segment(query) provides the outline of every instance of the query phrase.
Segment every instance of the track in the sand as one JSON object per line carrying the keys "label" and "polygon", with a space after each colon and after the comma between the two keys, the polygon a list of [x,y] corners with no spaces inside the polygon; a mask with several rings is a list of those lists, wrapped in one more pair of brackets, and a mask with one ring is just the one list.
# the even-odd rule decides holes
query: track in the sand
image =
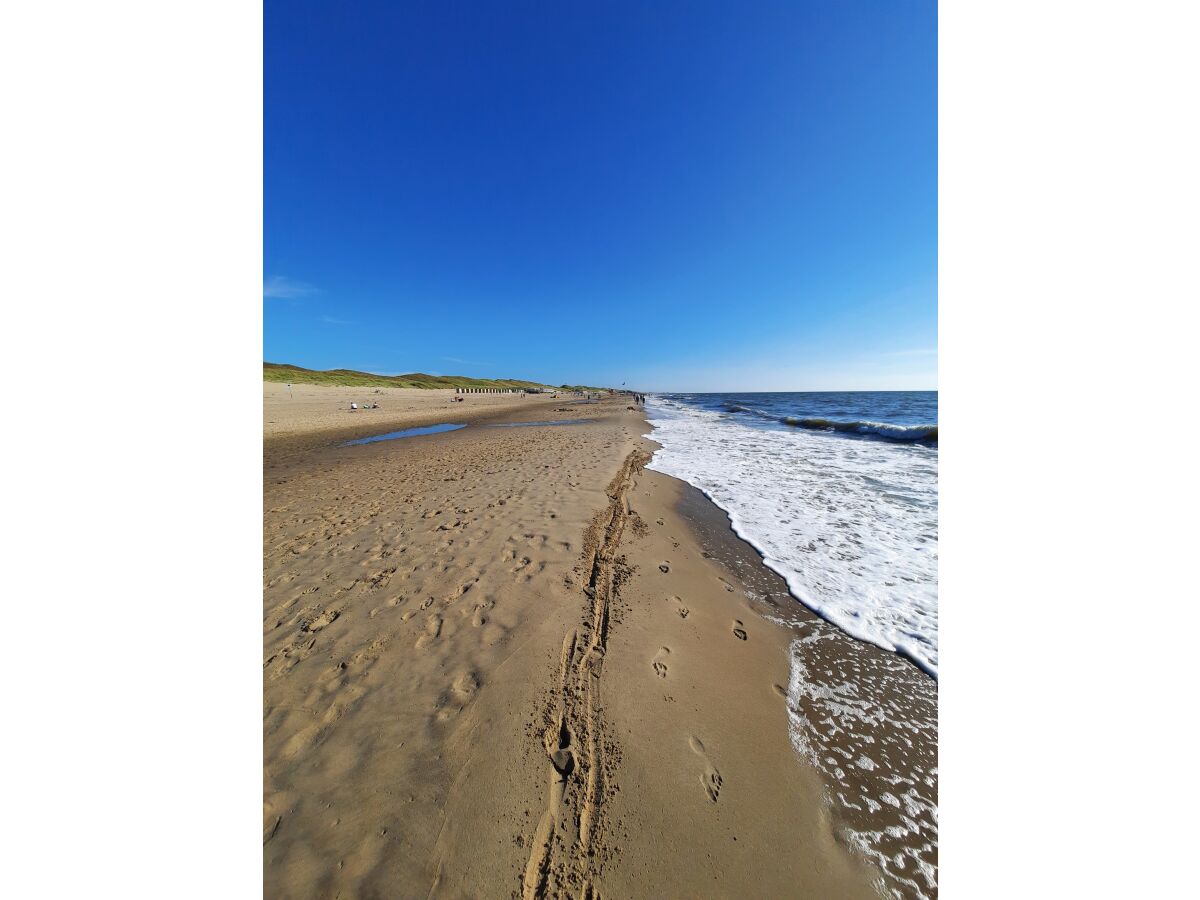
{"label": "track in the sand", "polygon": [[523,899],[564,896],[596,899],[599,895],[593,880],[605,857],[598,838],[603,802],[611,792],[612,743],[606,747],[599,697],[603,664],[607,644],[610,606],[620,577],[616,551],[629,516],[627,498],[633,477],[650,458],[643,451],[633,451],[608,488],[609,505],[594,522],[584,542],[591,559],[584,563],[589,575],[584,590],[587,601],[583,624],[565,635],[560,661],[558,682],[543,734],[544,749],[549,759],[547,805],[531,840],[531,853],[522,878]]}

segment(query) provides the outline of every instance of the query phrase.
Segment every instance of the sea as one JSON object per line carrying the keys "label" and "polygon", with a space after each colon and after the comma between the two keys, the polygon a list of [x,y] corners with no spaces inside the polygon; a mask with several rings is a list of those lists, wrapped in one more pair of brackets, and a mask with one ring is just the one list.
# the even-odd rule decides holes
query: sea
{"label": "sea", "polygon": [[938,675],[938,436],[936,391],[884,392],[672,393],[649,394],[645,403],[653,440],[662,445],[648,467],[689,482],[729,514],[733,530],[760,552],[766,565],[784,578],[792,595],[812,611],[852,636],[903,655],[935,679]]}

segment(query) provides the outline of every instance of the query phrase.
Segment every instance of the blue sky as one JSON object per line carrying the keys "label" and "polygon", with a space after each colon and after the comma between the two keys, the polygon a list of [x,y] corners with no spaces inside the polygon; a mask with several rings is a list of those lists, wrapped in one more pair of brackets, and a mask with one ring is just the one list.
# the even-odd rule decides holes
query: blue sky
{"label": "blue sky", "polygon": [[463,2],[333,4],[267,0],[264,12],[264,359],[316,368],[351,368],[390,374],[414,371],[677,390],[933,389],[937,385],[937,5],[909,0],[749,3]]}

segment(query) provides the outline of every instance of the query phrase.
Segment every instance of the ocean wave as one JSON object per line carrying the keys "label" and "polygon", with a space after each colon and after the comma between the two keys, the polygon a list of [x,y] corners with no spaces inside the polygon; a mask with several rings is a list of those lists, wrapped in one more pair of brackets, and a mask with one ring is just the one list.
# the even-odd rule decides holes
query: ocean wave
{"label": "ocean wave", "polygon": [[724,402],[721,407],[726,411],[733,413],[742,413],[769,421],[776,421],[778,417],[777,414],[770,411],[742,405],[730,402]]}
{"label": "ocean wave", "polygon": [[924,424],[907,426],[860,420],[850,421],[838,421],[821,418],[801,418],[786,416],[780,420],[786,425],[813,430],[828,431],[877,437],[893,441],[934,443],[938,442],[938,426],[934,424]]}
{"label": "ocean wave", "polygon": [[[848,634],[907,657],[936,679],[938,670],[937,619],[937,445],[905,443],[870,435],[870,439],[797,427],[764,428],[723,419],[707,409],[666,413],[658,403],[648,403],[653,440],[661,446],[647,468],[680,478],[702,491],[729,515],[732,531],[759,551],[766,566],[784,578],[793,597]],[[843,416],[826,422],[867,421],[867,417]],[[928,446],[928,453],[904,452]],[[781,409],[772,420],[780,422]]]}

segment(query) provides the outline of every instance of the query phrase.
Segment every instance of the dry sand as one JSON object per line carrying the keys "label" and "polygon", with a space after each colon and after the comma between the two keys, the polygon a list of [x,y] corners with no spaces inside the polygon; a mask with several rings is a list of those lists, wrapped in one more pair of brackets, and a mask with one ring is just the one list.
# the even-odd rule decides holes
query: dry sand
{"label": "dry sand", "polygon": [[[791,741],[786,691],[797,628],[815,627],[812,616],[779,617],[786,600],[741,576],[737,538],[719,535],[719,512],[705,502],[698,514],[684,484],[640,468],[653,449],[642,414],[620,396],[589,405],[559,399],[482,395],[451,405],[450,392],[387,390],[380,396],[341,388],[265,386],[264,651],[264,889],[269,897],[614,897],[875,896],[881,871],[840,839],[842,821],[826,799],[831,778],[801,760]],[[340,440],[439,422],[474,423],[460,431],[347,447]],[[488,422],[590,418],[580,425],[492,428]],[[336,405],[379,396],[383,410],[340,412]]]}
{"label": "dry sand", "polygon": [[[339,387],[296,384],[289,387],[284,383],[263,382],[264,435],[268,441],[281,437],[305,438],[334,435],[357,431],[367,434],[388,430],[388,426],[399,428],[449,421],[468,422],[484,416],[511,410],[559,405],[580,397],[565,392],[554,395],[491,394],[464,394],[462,402],[454,402],[454,390],[432,389]],[[381,405],[379,409],[350,411],[352,401],[362,405],[375,402]]]}

